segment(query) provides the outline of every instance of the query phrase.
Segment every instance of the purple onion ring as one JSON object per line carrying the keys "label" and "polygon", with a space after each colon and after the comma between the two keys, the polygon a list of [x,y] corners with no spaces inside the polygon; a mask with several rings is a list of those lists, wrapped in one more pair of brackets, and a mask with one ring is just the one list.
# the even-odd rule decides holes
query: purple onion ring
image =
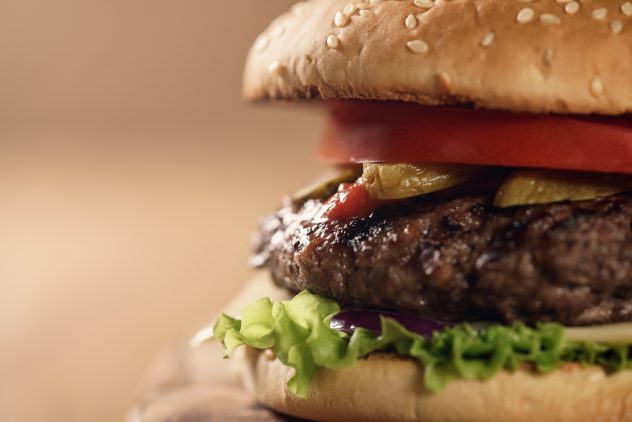
{"label": "purple onion ring", "polygon": [[381,327],[380,316],[391,318],[397,321],[408,330],[426,337],[431,337],[433,332],[442,330],[451,325],[444,322],[433,320],[392,312],[355,309],[344,310],[334,316],[330,323],[330,327],[350,335],[354,332],[356,328],[364,328],[376,332],[380,332]]}

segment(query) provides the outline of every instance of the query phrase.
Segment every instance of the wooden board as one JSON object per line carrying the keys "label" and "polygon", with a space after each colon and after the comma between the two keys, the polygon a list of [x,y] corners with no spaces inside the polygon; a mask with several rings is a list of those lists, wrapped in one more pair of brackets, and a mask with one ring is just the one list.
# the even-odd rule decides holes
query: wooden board
{"label": "wooden board", "polygon": [[298,419],[283,416],[259,405],[245,392],[231,372],[229,362],[223,359],[221,347],[216,342],[193,348],[183,345],[167,351],[152,366],[140,398],[128,414],[127,422],[200,422],[223,421],[245,421],[282,422],[298,421]]}

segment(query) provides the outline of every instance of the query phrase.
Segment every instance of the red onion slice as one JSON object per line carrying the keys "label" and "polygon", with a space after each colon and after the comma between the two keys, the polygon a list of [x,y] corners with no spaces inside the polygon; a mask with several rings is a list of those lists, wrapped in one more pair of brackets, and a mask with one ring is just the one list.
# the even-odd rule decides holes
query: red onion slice
{"label": "red onion slice", "polygon": [[387,311],[377,311],[367,310],[351,309],[342,311],[333,317],[330,323],[330,327],[345,333],[351,335],[356,328],[363,328],[374,331],[379,332],[381,328],[380,316],[391,318],[395,320],[410,331],[421,335],[425,337],[431,337],[433,332],[442,330],[451,325],[443,322]]}

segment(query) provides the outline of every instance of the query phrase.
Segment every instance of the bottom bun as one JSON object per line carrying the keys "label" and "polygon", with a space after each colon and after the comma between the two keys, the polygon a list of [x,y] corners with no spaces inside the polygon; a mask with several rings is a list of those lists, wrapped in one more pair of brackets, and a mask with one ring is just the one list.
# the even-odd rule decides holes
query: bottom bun
{"label": "bottom bun", "polygon": [[[319,370],[311,383],[307,399],[300,399],[288,390],[287,384],[294,370],[285,366],[269,351],[260,351],[250,348],[240,348],[234,353],[235,367],[245,386],[262,404],[280,412],[302,418],[321,421],[357,421],[486,422],[557,421],[561,422],[604,421],[632,421],[632,370],[609,375],[600,367],[583,367],[577,364],[566,364],[552,373],[543,376],[523,368],[513,373],[503,372],[484,382],[460,380],[454,381],[439,393],[434,394],[425,389],[422,382],[423,368],[414,360],[387,353],[375,353],[348,368],[337,370]],[[265,281],[261,279],[254,284],[260,287]]]}
{"label": "bottom bun", "polygon": [[422,385],[423,368],[413,360],[386,353],[373,354],[369,358],[361,360],[351,367],[339,370],[319,370],[311,384],[307,399],[299,399],[285,387],[294,370],[285,366],[269,351],[263,352],[248,348],[242,350],[239,357],[241,366],[239,371],[245,386],[261,403],[280,412],[306,419],[322,421],[389,421],[458,422],[581,421],[632,421],[632,370],[608,376],[600,367],[584,368],[576,364],[568,364],[551,374],[541,375],[525,370],[501,373],[486,382],[460,380],[451,382],[441,393],[433,394],[426,390]]}

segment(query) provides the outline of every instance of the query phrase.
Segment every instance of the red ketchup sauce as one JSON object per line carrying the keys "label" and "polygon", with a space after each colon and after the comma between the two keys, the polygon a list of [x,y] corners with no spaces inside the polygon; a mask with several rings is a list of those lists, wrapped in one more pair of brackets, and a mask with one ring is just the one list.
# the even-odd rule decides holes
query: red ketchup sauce
{"label": "red ketchup sauce", "polygon": [[322,208],[317,218],[332,221],[341,221],[348,220],[354,217],[362,218],[367,217],[377,208],[385,202],[371,197],[360,180],[352,184],[347,183],[341,184],[339,190],[323,204]]}

